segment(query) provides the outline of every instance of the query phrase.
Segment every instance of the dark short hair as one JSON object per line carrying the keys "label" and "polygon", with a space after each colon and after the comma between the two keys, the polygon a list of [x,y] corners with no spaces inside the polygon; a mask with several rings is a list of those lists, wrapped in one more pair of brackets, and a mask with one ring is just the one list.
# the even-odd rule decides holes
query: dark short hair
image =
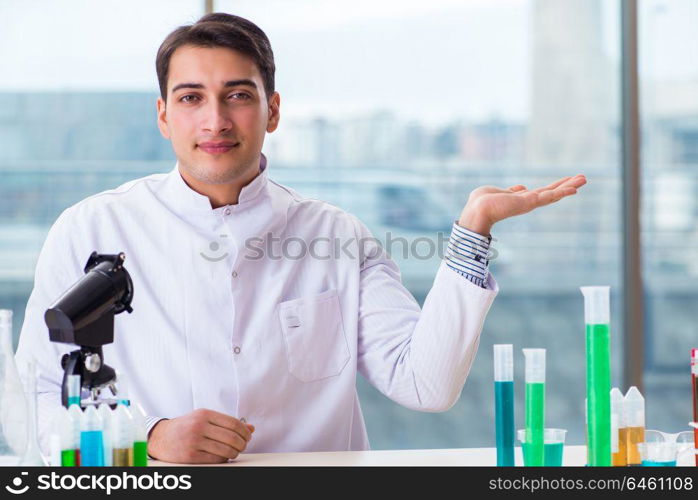
{"label": "dark short hair", "polygon": [[156,58],[156,69],[161,96],[165,101],[167,97],[167,87],[170,59],[177,48],[186,45],[190,45],[198,47],[221,47],[235,50],[247,56],[253,60],[259,69],[264,85],[266,96],[270,97],[275,91],[275,66],[273,54],[268,37],[260,28],[250,21],[241,17],[224,13],[212,13],[204,16],[195,23],[191,25],[180,26],[167,36],[158,50]]}

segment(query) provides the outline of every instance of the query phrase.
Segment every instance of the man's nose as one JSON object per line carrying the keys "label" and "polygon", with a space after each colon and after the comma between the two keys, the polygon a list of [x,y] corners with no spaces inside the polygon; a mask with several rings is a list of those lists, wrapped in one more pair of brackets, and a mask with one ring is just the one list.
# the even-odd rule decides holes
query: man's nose
{"label": "man's nose", "polygon": [[232,126],[232,122],[227,109],[222,103],[214,102],[207,106],[204,119],[202,126],[203,130],[214,134],[218,134],[230,130]]}

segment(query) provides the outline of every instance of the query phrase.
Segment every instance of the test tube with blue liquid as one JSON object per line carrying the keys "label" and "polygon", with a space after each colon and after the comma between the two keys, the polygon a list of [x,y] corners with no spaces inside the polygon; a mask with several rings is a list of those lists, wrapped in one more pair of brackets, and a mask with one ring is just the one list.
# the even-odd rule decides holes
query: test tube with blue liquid
{"label": "test tube with blue liquid", "polygon": [[97,411],[93,405],[90,405],[83,413],[81,421],[80,458],[82,466],[104,466],[104,447],[102,427],[102,421]]}
{"label": "test tube with blue liquid", "polygon": [[105,466],[113,466],[112,447],[112,412],[108,404],[104,403],[100,403],[98,411],[102,421],[103,427],[102,433],[103,437],[103,449],[104,457],[103,461]]}
{"label": "test tube with blue liquid", "polygon": [[494,377],[496,438],[497,466],[514,466],[514,441],[515,435],[514,402],[513,361],[513,344],[496,344],[494,348]]}

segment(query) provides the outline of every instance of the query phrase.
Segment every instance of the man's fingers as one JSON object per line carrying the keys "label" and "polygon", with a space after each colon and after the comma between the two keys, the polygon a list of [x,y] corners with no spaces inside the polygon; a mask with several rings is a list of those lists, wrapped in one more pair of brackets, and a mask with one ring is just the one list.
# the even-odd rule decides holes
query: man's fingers
{"label": "man's fingers", "polygon": [[570,186],[575,188],[579,188],[587,183],[587,180],[585,176],[581,174],[579,174],[566,183],[565,186]]}
{"label": "man's fingers", "polygon": [[556,189],[543,192],[538,195],[538,206],[542,206],[550,204],[556,202],[565,197],[575,194],[577,191],[577,189],[573,187],[567,186],[565,187],[560,187]]}
{"label": "man's fingers", "polygon": [[571,187],[578,188],[586,184],[586,179],[584,175],[580,174],[570,178],[570,176],[562,178],[554,182],[547,186],[535,189],[534,192],[540,193],[551,190],[554,190],[560,187]]}
{"label": "man's fingers", "polygon": [[206,426],[203,433],[204,437],[217,441],[232,447],[241,452],[242,452],[246,449],[247,441],[235,431],[211,424],[211,425]]}
{"label": "man's fingers", "polygon": [[198,451],[204,452],[218,457],[234,459],[239,455],[239,451],[231,446],[208,438],[204,438],[200,441]]}
{"label": "man's fingers", "polygon": [[535,189],[534,192],[539,193],[550,190],[554,189],[573,178],[568,176],[569,177],[564,177],[546,186]]}
{"label": "man's fingers", "polygon": [[525,207],[522,213],[525,213],[534,209],[540,207],[556,202],[565,197],[575,194],[578,190],[576,188],[569,186],[561,187],[554,190],[549,190],[541,192],[530,191],[522,195],[525,202]]}
{"label": "man's fingers", "polygon": [[235,431],[243,437],[248,442],[251,438],[251,433],[248,427],[238,419],[222,413],[211,410],[206,410],[206,418],[209,423],[228,429]]}

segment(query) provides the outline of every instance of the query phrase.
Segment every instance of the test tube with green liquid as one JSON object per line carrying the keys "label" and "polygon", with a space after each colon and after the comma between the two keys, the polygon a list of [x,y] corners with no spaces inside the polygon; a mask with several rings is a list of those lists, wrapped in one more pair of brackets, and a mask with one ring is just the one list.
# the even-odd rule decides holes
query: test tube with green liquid
{"label": "test tube with green liquid", "polygon": [[514,440],[515,436],[514,403],[513,360],[513,344],[496,344],[494,348],[494,373],[495,407],[495,432],[497,456],[497,466],[514,466]]}
{"label": "test tube with green liquid", "polygon": [[587,406],[588,466],[611,466],[611,400],[610,393],[611,389],[610,346],[610,286],[591,286],[579,288],[584,296],[586,332],[586,360]]}
{"label": "test tube with green liquid", "polygon": [[544,444],[545,410],[545,367],[546,349],[522,349],[525,357],[525,421],[527,453],[529,458],[528,463],[533,466],[544,466]]}

